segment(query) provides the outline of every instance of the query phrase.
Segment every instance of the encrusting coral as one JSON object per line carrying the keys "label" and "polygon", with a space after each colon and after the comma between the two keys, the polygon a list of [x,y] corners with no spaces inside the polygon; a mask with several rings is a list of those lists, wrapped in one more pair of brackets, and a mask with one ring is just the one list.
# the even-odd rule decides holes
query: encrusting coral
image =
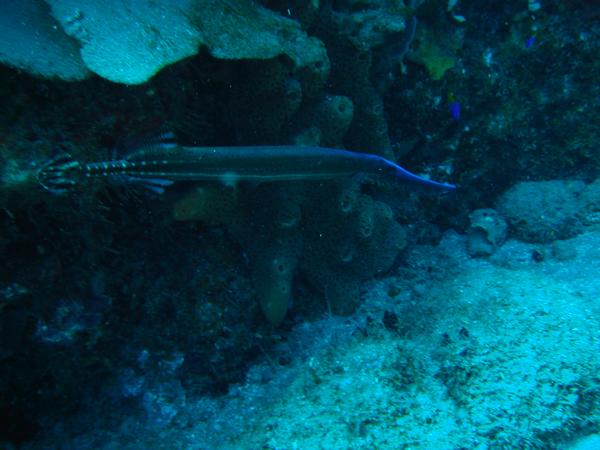
{"label": "encrusting coral", "polygon": [[[23,0],[3,2],[0,8],[2,36],[8,36],[6,50],[1,55],[2,62],[40,76],[69,80],[85,78],[93,72],[111,81],[128,84],[140,84],[146,82],[164,67],[194,55],[204,48],[215,58],[228,60],[249,59],[267,60],[283,54],[292,61],[295,67],[318,71],[326,65],[327,55],[322,43],[304,32],[298,23],[256,4],[238,0],[221,1],[213,0],[178,0],[174,1],[138,0],[126,3],[116,0],[97,2],[80,2],[73,0]],[[52,14],[44,14],[49,4]]]}
{"label": "encrusting coral", "polygon": [[5,0],[0,3],[0,33],[3,37],[0,41],[0,61],[11,66],[35,75],[72,81],[83,79],[91,75],[80,55],[77,41],[62,32],[59,25],[49,14],[49,6],[41,1],[13,0]]}

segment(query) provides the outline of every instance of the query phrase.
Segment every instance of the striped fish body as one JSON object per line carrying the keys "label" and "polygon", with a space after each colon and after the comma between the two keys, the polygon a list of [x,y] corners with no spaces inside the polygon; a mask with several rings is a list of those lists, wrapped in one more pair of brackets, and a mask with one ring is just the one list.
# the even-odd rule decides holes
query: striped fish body
{"label": "striped fish body", "polygon": [[177,146],[171,148],[134,154],[123,160],[88,164],[85,168],[86,173],[90,175],[114,173],[124,174],[137,177],[163,178],[175,181],[182,180],[221,180],[231,178],[241,181],[281,181],[323,179],[346,176],[360,172],[372,172],[384,168],[383,159],[364,158],[366,155],[340,150],[314,147],[279,146],[227,147],[185,147]]}
{"label": "striped fish body", "polygon": [[[131,153],[126,158],[83,164],[61,158],[59,166],[50,164],[42,168],[38,177],[42,185],[51,190],[62,191],[68,185],[74,185],[79,177],[99,177],[118,176],[156,186],[158,190],[174,181],[198,181],[215,180],[230,184],[242,181],[265,182],[303,180],[321,180],[352,175],[360,172],[392,176],[402,182],[443,191],[453,190],[454,186],[425,179],[409,172],[394,163],[379,156],[336,149],[317,147],[289,146],[189,147],[171,144],[150,146]],[[51,185],[53,180],[60,182],[55,190]],[[51,178],[45,175],[51,173]]]}

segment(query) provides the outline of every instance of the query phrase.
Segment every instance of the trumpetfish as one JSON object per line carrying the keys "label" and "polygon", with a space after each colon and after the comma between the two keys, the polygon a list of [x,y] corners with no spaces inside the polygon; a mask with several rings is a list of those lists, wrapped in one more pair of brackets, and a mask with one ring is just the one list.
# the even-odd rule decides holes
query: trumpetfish
{"label": "trumpetfish", "polygon": [[85,163],[74,159],[67,153],[63,153],[43,165],[37,173],[38,182],[50,192],[59,194],[71,190],[86,178],[109,177],[117,176],[128,182],[140,183],[157,193],[162,193],[166,187],[178,181],[203,181],[212,180],[233,184],[239,181],[266,182],[304,180],[323,180],[363,173],[392,177],[401,183],[441,192],[447,192],[455,189],[454,185],[433,181],[410,172],[390,160],[376,155],[332,148],[288,145],[278,146],[193,147],[177,145],[171,132],[160,135],[160,141],[142,146],[122,158],[118,158]]}

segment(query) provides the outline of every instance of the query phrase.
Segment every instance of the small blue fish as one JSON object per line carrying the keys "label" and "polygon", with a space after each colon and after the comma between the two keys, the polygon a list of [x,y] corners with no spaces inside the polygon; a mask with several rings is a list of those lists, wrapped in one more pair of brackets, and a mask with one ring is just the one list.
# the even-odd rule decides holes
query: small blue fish
{"label": "small blue fish", "polygon": [[533,35],[526,40],[525,45],[524,44],[525,49],[529,49],[530,48],[534,45],[536,40],[536,36],[534,35]]}
{"label": "small blue fish", "polygon": [[449,106],[449,110],[453,119],[456,121],[460,120],[461,112],[461,104],[457,101],[452,101]]}

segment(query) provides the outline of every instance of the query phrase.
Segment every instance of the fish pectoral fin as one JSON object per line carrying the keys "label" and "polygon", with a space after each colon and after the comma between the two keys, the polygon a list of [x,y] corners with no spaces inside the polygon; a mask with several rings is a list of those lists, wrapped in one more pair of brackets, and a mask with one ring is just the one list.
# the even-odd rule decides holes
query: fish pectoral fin
{"label": "fish pectoral fin", "polygon": [[174,181],[170,180],[155,178],[145,178],[129,176],[128,175],[127,180],[128,183],[138,184],[149,190],[154,193],[159,195],[164,193],[165,188],[174,184]]}

